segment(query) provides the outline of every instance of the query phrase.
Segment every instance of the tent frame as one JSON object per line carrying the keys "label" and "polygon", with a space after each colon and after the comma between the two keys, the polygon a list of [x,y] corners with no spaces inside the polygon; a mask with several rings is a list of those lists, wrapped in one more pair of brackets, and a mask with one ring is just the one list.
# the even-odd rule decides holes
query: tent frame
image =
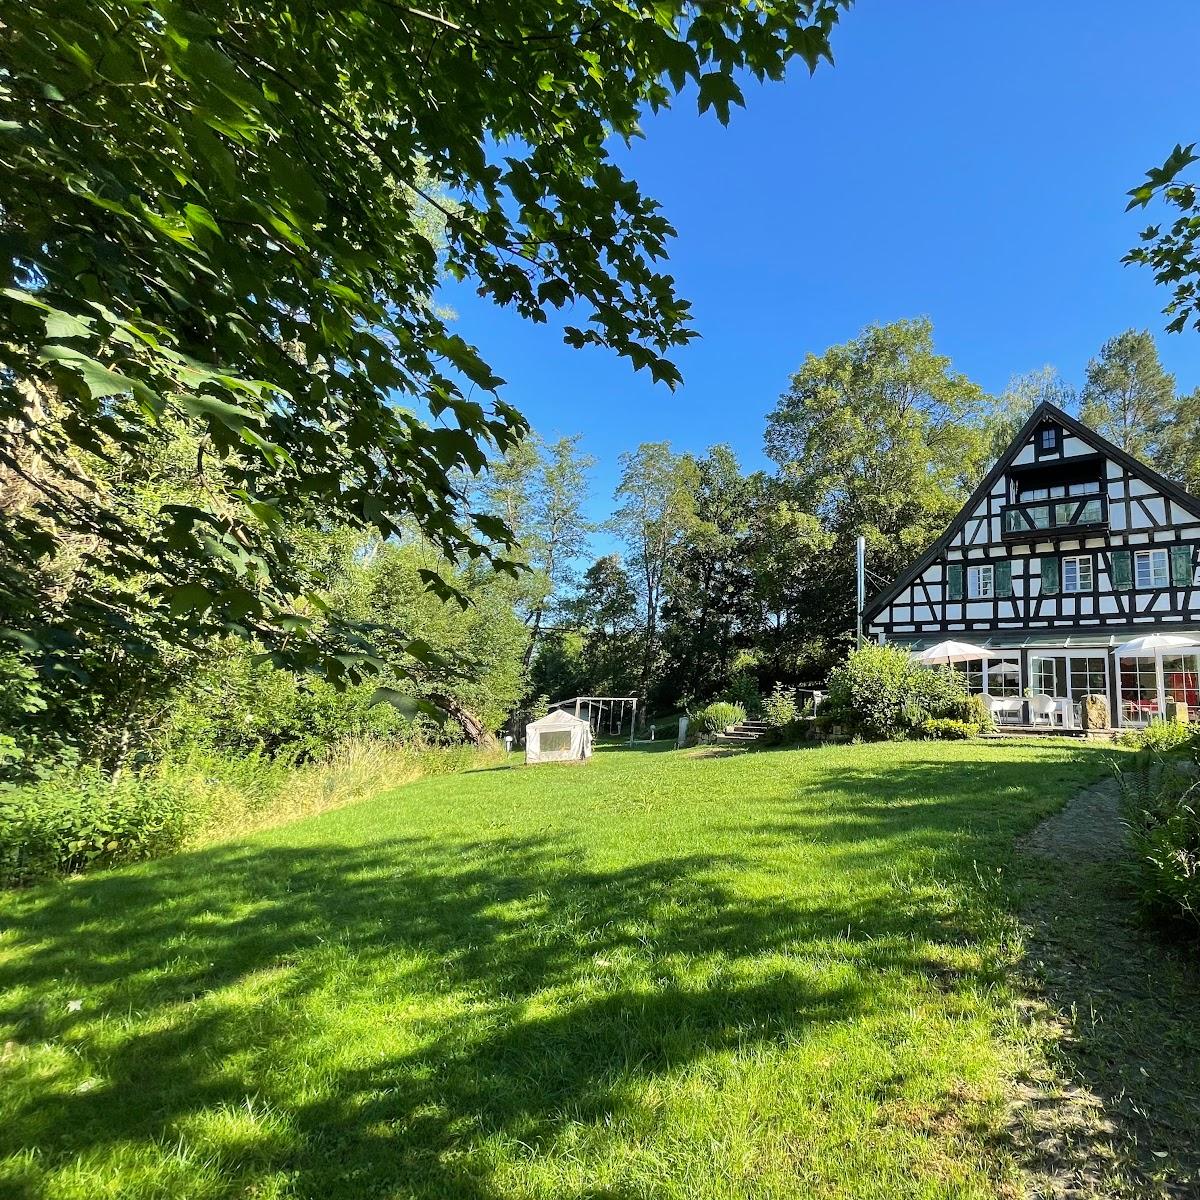
{"label": "tent frame", "polygon": [[[579,719],[586,719],[598,735],[604,725],[607,705],[608,729],[610,733],[619,733],[628,707],[631,716],[629,744],[634,746],[638,699],[633,696],[577,696],[551,705],[550,711],[573,708],[573,715]],[[581,706],[586,704],[589,708],[586,717],[580,713]]]}

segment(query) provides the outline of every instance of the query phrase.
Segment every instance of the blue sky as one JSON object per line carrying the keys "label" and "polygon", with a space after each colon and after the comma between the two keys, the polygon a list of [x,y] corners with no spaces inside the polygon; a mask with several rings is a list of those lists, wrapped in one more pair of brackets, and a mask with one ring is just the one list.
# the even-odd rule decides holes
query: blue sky
{"label": "blue sky", "polygon": [[594,517],[607,515],[620,452],[643,441],[668,439],[680,451],[730,442],[747,468],[761,466],[764,418],[806,354],[849,339],[868,323],[927,314],[940,351],[989,391],[1001,391],[1011,375],[1051,363],[1076,387],[1103,340],[1130,326],[1154,330],[1164,363],[1186,390],[1200,384],[1200,335],[1162,333],[1165,295],[1145,269],[1120,265],[1147,217],[1124,211],[1124,194],[1179,141],[1200,140],[1200,2],[1163,0],[1141,5],[1093,0],[918,0],[860,0],[834,33],[835,65],[810,77],[798,66],[783,84],[745,87],[747,105],[724,127],[686,101],[645,123],[646,138],[619,159],[663,207],[678,231],[669,266],[703,336],[677,357],[686,382],[673,393],[603,350],[570,350],[552,326],[533,326],[475,296],[469,287],[448,286],[442,298],[458,312],[457,331],[476,344],[507,382],[505,394],[545,436],[579,432],[597,460],[591,506]]}

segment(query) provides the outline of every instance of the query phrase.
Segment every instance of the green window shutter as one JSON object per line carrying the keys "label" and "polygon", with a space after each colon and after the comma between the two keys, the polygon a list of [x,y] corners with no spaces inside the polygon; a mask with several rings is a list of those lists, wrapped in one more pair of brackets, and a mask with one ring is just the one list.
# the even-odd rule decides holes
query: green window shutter
{"label": "green window shutter", "polygon": [[1042,595],[1057,594],[1060,586],[1059,575],[1059,560],[1055,557],[1042,557],[1040,561],[1041,589]]}
{"label": "green window shutter", "polygon": [[1131,552],[1127,550],[1117,550],[1110,553],[1110,575],[1113,588],[1119,590],[1128,590],[1132,588],[1132,565]]}
{"label": "green window shutter", "polygon": [[948,587],[949,600],[962,600],[964,593],[964,568],[962,564],[949,564],[947,569]]}
{"label": "green window shutter", "polygon": [[1171,547],[1171,573],[1172,583],[1176,586],[1190,586],[1193,581],[1193,554],[1191,546],[1177,545]]}
{"label": "green window shutter", "polygon": [[999,598],[1007,598],[1012,596],[1012,563],[1006,560],[994,563],[994,587],[995,595]]}

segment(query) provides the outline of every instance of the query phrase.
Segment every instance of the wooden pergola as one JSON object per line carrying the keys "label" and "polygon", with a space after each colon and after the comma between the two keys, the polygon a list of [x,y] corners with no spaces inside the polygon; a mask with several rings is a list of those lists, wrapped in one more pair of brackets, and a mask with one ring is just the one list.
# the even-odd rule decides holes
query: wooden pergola
{"label": "wooden pergola", "polygon": [[630,746],[634,743],[638,697],[628,696],[578,696],[550,705],[551,710],[563,709],[571,710],[576,717],[587,720],[596,734],[603,732],[606,727],[609,734],[620,733],[627,710],[630,716]]}

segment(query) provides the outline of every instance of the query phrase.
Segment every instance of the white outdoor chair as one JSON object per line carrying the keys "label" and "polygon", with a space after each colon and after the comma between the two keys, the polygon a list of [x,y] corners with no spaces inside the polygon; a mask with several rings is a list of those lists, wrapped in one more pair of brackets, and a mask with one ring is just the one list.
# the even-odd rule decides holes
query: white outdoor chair
{"label": "white outdoor chair", "polygon": [[1043,717],[1047,724],[1054,725],[1054,714],[1058,707],[1054,697],[1047,695],[1035,695],[1029,701],[1032,723],[1036,725]]}
{"label": "white outdoor chair", "polygon": [[988,707],[993,719],[998,724],[1020,722],[1021,700],[1008,697],[998,697],[984,694],[983,698]]}

